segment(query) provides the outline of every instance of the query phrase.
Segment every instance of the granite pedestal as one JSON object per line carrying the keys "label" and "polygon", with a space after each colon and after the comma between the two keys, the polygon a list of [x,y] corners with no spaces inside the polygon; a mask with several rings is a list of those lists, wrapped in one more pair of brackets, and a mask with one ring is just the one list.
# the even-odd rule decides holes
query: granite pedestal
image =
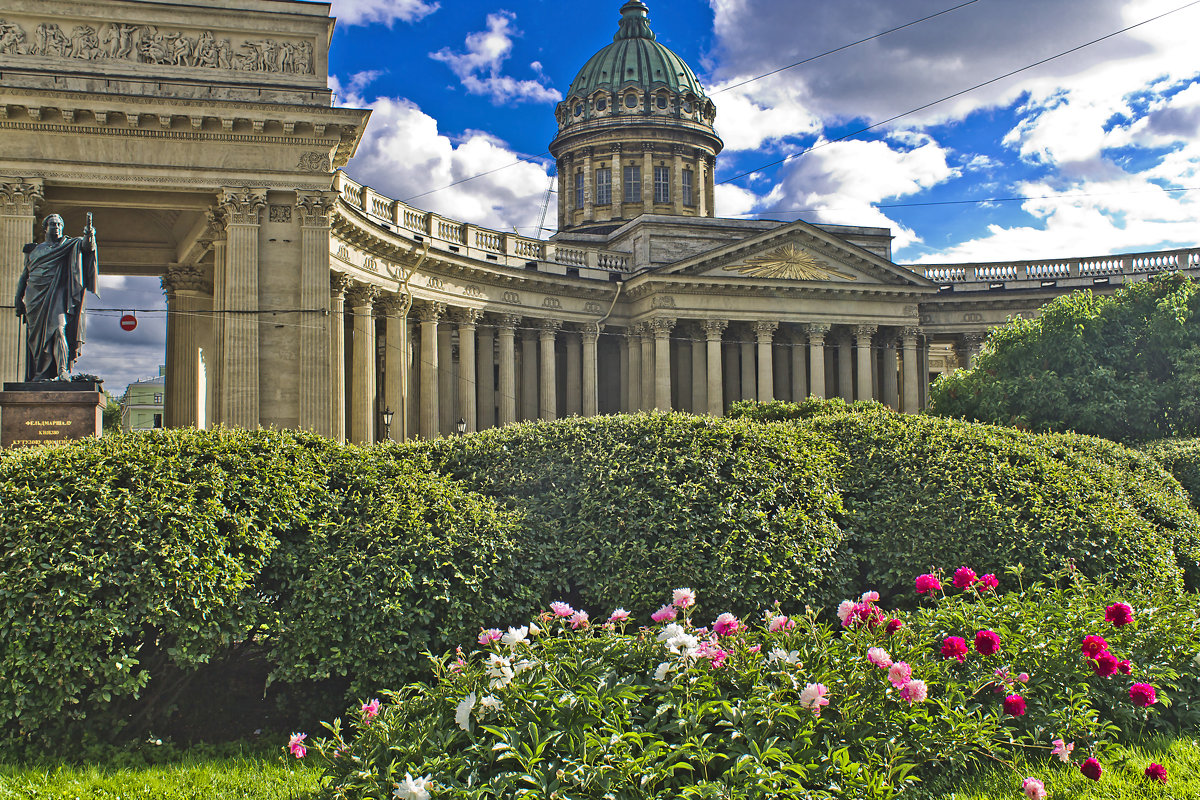
{"label": "granite pedestal", "polygon": [[4,383],[0,396],[0,448],[25,447],[56,443],[102,435],[102,415],[107,401],[99,383],[79,381],[75,382],[48,381]]}

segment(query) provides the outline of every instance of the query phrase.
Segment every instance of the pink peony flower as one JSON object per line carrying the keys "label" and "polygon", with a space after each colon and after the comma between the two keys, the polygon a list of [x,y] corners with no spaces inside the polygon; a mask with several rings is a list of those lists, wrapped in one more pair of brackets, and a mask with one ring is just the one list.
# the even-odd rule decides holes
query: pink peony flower
{"label": "pink peony flower", "polygon": [[696,599],[696,593],[690,588],[680,588],[674,590],[673,595],[672,605],[680,609],[685,609],[695,605]]}
{"label": "pink peony flower", "polygon": [[1165,784],[1169,781],[1166,770],[1162,765],[1155,763],[1151,763],[1146,769],[1144,773],[1148,779]]}
{"label": "pink peony flower", "polygon": [[843,621],[844,626],[857,628],[864,624],[873,629],[884,622],[886,616],[880,608],[870,603],[859,603],[853,605],[852,611],[847,620]]}
{"label": "pink peony flower", "polygon": [[1096,758],[1090,757],[1080,764],[1080,770],[1083,775],[1093,781],[1099,781],[1103,771],[1102,767]]}
{"label": "pink peony flower", "polygon": [[979,587],[980,591],[995,591],[998,587],[998,580],[994,574],[985,574],[979,578]]}
{"label": "pink peony flower", "polygon": [[570,622],[572,629],[577,630],[582,629],[587,627],[589,623],[589,616],[587,612],[582,610],[579,610],[572,615]]}
{"label": "pink peony flower", "polygon": [[757,654],[761,651],[762,646],[761,644],[757,644],[748,648],[749,652]]}
{"label": "pink peony flower", "polygon": [[697,656],[711,661],[711,669],[717,669],[723,667],[726,660],[731,653],[724,650],[714,641],[705,641],[700,644],[696,652]]}
{"label": "pink peony flower", "polygon": [[888,679],[896,689],[900,689],[912,680],[912,671],[911,666],[904,662],[896,662],[889,668],[888,675]]}
{"label": "pink peony flower", "polygon": [[923,702],[928,698],[928,688],[926,683],[921,680],[911,680],[903,685],[900,691],[900,697],[910,703]]}
{"label": "pink peony flower", "polygon": [[654,622],[670,622],[676,619],[676,609],[670,605],[664,605],[650,616]]}
{"label": "pink peony flower", "polygon": [[837,612],[838,617],[843,626],[847,626],[849,624],[849,620],[854,611],[855,603],[849,600],[844,600],[839,605]]}
{"label": "pink peony flower", "polygon": [[988,656],[995,654],[1000,648],[1001,641],[999,636],[994,632],[990,630],[982,630],[976,633],[974,644],[976,649],[981,655]]}
{"label": "pink peony flower", "polygon": [[1048,796],[1044,786],[1043,782],[1035,778],[1029,777],[1022,782],[1022,789],[1024,793],[1029,800],[1045,800]]}
{"label": "pink peony flower", "polygon": [[369,721],[376,717],[380,713],[381,705],[380,701],[377,699],[373,699],[361,706],[360,710],[365,720]]}
{"label": "pink peony flower", "polygon": [[1133,703],[1141,707],[1148,707],[1152,705],[1156,702],[1156,693],[1155,689],[1152,685],[1143,683],[1135,683],[1130,687],[1129,692],[1130,698]]}
{"label": "pink peony flower", "polygon": [[887,669],[894,664],[889,654],[883,648],[874,647],[867,650],[867,658],[870,663],[880,668]]}
{"label": "pink peony flower", "polygon": [[570,617],[574,615],[575,611],[569,604],[559,601],[550,603],[550,608],[555,617]]}
{"label": "pink peony flower", "polygon": [[1070,763],[1070,755],[1075,746],[1073,743],[1067,743],[1061,739],[1057,739],[1052,741],[1052,755],[1058,758],[1062,763]]}
{"label": "pink peony flower", "polygon": [[1080,650],[1090,658],[1095,658],[1098,653],[1107,649],[1107,642],[1101,637],[1097,635],[1088,635],[1083,638]]}
{"label": "pink peony flower", "polygon": [[971,587],[978,579],[976,573],[971,569],[965,566],[957,569],[954,574],[953,581],[954,587],[965,590]]}
{"label": "pink peony flower", "polygon": [[773,633],[789,630],[795,627],[795,623],[788,616],[781,615],[771,617],[768,623],[768,630]]}
{"label": "pink peony flower", "polygon": [[1116,674],[1118,670],[1118,660],[1106,650],[1096,654],[1093,665],[1093,669],[1096,675],[1108,678]]}
{"label": "pink peony flower", "polygon": [[936,576],[932,574],[924,574],[917,577],[915,582],[916,592],[919,594],[924,594],[939,590],[942,588],[940,583]]}
{"label": "pink peony flower", "polygon": [[1017,680],[1024,684],[1028,683],[1030,679],[1030,674],[1023,672],[1017,676]]}
{"label": "pink peony flower", "polygon": [[1015,717],[1024,715],[1026,711],[1026,701],[1021,695],[1013,694],[1006,697],[1003,703],[1004,714]]}
{"label": "pink peony flower", "polygon": [[623,623],[628,621],[631,613],[622,608],[617,608],[610,616],[608,621],[611,623]]}
{"label": "pink peony flower", "polygon": [[1132,663],[1128,660],[1122,660],[1118,662],[1118,671],[1127,676],[1132,674],[1133,670]]}
{"label": "pink peony flower", "polygon": [[904,624],[899,618],[891,618],[886,626],[885,632],[889,637],[903,628]]}
{"label": "pink peony flower", "polygon": [[801,693],[799,700],[801,706],[807,708],[813,712],[815,716],[820,716],[821,707],[829,705],[829,700],[824,696],[828,694],[828,688],[822,684],[814,683],[809,683]]}
{"label": "pink peony flower", "polygon": [[741,627],[741,623],[735,616],[726,611],[717,617],[713,624],[713,630],[717,636],[725,636],[730,635],[738,631]]}
{"label": "pink peony flower", "polygon": [[878,591],[868,591],[863,594],[860,599],[860,602],[867,603],[871,603],[878,602],[880,598]]}
{"label": "pink peony flower", "polygon": [[965,661],[968,650],[965,640],[961,637],[952,636],[944,639],[941,649],[941,654],[944,659],[957,659],[960,663]]}
{"label": "pink peony flower", "polygon": [[499,640],[504,633],[498,629],[492,629],[481,629],[481,632],[478,638],[478,643],[483,646],[486,646]]}
{"label": "pink peony flower", "polygon": [[287,747],[287,749],[295,758],[300,759],[305,758],[307,751],[303,742],[307,737],[307,733],[293,733],[290,737]]}
{"label": "pink peony flower", "polygon": [[1118,602],[1106,607],[1105,621],[1114,625],[1114,627],[1121,627],[1133,622],[1133,608],[1129,604],[1122,602]]}

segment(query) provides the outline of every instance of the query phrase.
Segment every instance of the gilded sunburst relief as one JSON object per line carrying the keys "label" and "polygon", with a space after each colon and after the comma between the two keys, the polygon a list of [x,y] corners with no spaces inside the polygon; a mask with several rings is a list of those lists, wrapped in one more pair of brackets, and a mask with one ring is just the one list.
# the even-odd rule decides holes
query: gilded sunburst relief
{"label": "gilded sunburst relief", "polygon": [[832,277],[836,277],[851,281],[857,280],[857,276],[840,271],[827,265],[819,265],[812,255],[792,244],[787,244],[767,253],[758,255],[748,259],[741,264],[725,267],[726,270],[735,270],[744,275],[764,278],[802,280],[826,280]]}

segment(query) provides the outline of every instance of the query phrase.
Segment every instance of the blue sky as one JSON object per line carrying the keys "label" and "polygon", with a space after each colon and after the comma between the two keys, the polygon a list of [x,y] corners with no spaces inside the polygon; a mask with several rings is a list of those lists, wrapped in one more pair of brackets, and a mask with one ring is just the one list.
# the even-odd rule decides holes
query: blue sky
{"label": "blue sky", "polygon": [[[1154,250],[1200,243],[1200,193],[1163,190],[1200,187],[1200,2],[1171,0],[646,0],[657,37],[691,64],[717,106],[717,130],[727,145],[718,162],[718,215],[891,227],[896,262],[910,264],[1045,258]],[[332,13],[339,18],[329,59],[338,104],[373,108],[372,122],[347,173],[386,195],[465,221],[534,236],[554,170],[546,149],[555,132],[553,109],[586,59],[613,39],[622,0],[333,0]],[[145,356],[119,371],[108,361],[115,389],[161,363],[162,339],[145,342]],[[943,102],[936,101],[1103,37],[1108,39]],[[764,78],[759,76],[932,15],[938,16]],[[133,304],[158,292],[129,279],[114,294]],[[99,320],[91,329],[93,339],[106,335]],[[547,222],[556,220],[552,197]]]}

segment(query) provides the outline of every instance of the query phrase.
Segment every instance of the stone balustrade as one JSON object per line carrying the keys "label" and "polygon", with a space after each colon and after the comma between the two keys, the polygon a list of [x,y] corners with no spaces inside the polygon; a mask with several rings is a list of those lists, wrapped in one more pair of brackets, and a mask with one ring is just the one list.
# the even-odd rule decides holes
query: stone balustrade
{"label": "stone balustrade", "polygon": [[942,291],[979,291],[1057,287],[1080,288],[1096,284],[1133,282],[1147,275],[1178,270],[1200,275],[1200,248],[1119,255],[1047,260],[939,265],[915,265],[908,268],[940,285]]}

